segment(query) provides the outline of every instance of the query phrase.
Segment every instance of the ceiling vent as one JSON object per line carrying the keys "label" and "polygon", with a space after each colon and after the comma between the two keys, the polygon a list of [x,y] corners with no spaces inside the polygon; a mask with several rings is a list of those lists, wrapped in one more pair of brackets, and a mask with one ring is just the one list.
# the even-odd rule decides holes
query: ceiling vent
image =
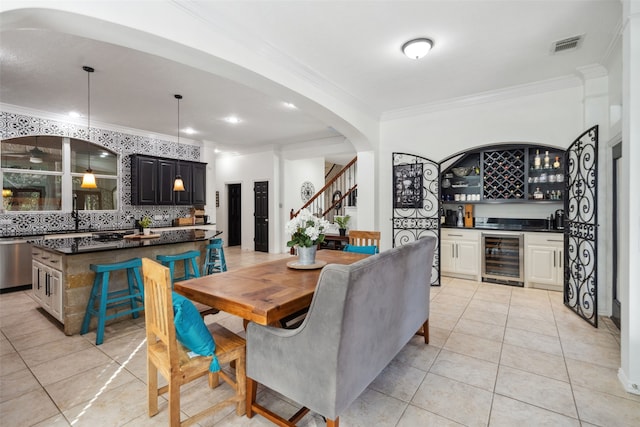
{"label": "ceiling vent", "polygon": [[552,44],[552,54],[569,51],[576,50],[581,45],[583,38],[582,34],[557,41]]}

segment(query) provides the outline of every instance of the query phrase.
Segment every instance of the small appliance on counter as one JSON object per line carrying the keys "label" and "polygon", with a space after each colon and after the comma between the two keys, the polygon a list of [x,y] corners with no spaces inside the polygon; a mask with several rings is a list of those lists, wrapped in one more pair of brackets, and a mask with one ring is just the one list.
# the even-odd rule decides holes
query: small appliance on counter
{"label": "small appliance on counter", "polygon": [[464,217],[463,208],[462,206],[458,206],[457,219],[456,226],[459,227],[463,227],[464,225]]}
{"label": "small appliance on counter", "polygon": [[559,209],[555,211],[555,216],[552,216],[554,225],[554,229],[559,230],[564,230],[564,210],[560,209]]}

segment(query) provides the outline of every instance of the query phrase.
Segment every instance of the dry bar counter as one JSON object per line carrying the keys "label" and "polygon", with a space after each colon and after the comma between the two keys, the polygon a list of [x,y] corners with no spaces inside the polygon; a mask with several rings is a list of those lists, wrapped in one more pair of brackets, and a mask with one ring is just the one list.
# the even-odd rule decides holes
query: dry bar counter
{"label": "dry bar counter", "polygon": [[[95,275],[89,268],[90,264],[107,264],[124,261],[129,259],[147,257],[155,260],[157,255],[171,255],[193,250],[199,251],[201,255],[198,260],[198,266],[202,264],[206,245],[210,239],[219,234],[212,230],[197,230],[186,230],[165,231],[155,238],[124,238],[124,233],[103,233],[93,236],[48,239],[33,241],[32,246],[32,284],[34,297],[46,311],[63,324],[65,334],[70,335],[79,333]],[[110,281],[110,291],[127,288],[125,271],[119,271],[112,274]],[[176,274],[181,274],[182,262],[176,265]],[[95,330],[95,318],[90,328]],[[123,317],[114,321],[127,318]]]}

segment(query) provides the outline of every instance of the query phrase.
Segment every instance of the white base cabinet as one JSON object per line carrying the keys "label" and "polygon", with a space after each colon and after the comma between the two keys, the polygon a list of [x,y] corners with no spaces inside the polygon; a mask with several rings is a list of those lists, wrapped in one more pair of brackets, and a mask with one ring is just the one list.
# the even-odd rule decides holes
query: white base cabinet
{"label": "white base cabinet", "polygon": [[32,253],[32,286],[33,296],[40,305],[44,309],[60,322],[64,322],[63,309],[63,271],[53,266],[60,266],[61,260],[59,256],[43,251],[34,249]]}
{"label": "white base cabinet", "polygon": [[564,275],[564,252],[563,234],[553,233],[527,233],[525,238],[526,242],[525,267],[525,286],[530,287],[558,291],[563,291]]}
{"label": "white base cabinet", "polygon": [[448,276],[469,279],[480,281],[480,244],[479,240],[480,232],[472,230],[441,229],[441,239],[440,256],[441,274]]}

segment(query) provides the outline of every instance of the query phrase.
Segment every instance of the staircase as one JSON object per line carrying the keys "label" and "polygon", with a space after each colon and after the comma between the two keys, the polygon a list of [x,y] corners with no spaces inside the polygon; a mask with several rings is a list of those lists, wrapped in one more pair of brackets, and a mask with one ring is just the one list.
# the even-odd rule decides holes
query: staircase
{"label": "staircase", "polygon": [[335,215],[344,215],[345,206],[355,206],[357,193],[356,175],[357,161],[357,156],[346,165],[332,178],[308,201],[301,207],[297,211],[291,210],[289,215],[291,219],[297,216],[302,209],[308,209],[317,216],[332,222]]}

